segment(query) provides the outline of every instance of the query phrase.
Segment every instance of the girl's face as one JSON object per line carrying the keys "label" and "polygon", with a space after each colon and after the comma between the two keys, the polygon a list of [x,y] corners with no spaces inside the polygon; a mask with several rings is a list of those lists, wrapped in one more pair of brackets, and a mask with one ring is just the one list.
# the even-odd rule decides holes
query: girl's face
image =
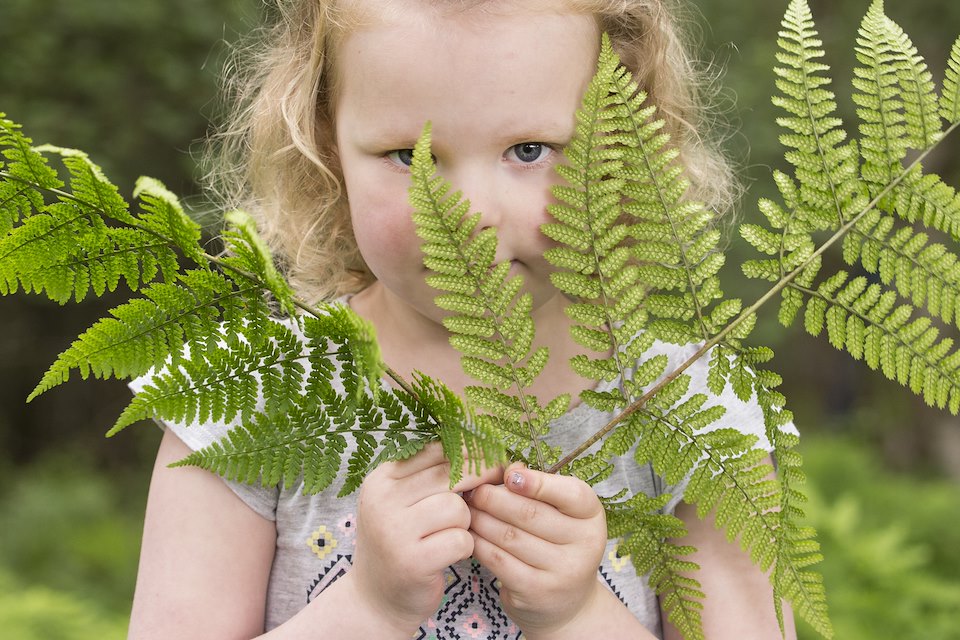
{"label": "girl's face", "polygon": [[437,292],[429,287],[407,199],[411,151],[426,121],[432,121],[433,151],[439,173],[472,201],[472,211],[481,213],[480,227],[497,226],[499,238],[496,262],[511,261],[513,273],[521,274],[538,307],[557,294],[548,281],[550,267],[541,256],[549,241],[538,229],[548,218],[545,206],[551,202],[550,187],[558,181],[554,167],[562,159],[561,148],[573,137],[576,109],[595,69],[599,38],[598,27],[589,15],[534,10],[520,2],[494,2],[494,12],[475,10],[445,15],[418,2],[408,2],[401,13],[349,34],[338,50],[337,74],[340,81],[335,109],[337,148],[344,178],[356,240],[364,258],[386,295],[437,321],[442,313],[431,302]]}

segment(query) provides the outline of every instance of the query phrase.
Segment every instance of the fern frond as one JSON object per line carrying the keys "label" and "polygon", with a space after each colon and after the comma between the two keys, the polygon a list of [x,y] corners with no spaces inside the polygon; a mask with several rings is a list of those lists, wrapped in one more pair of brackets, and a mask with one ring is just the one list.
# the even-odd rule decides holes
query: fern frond
{"label": "fern frond", "polygon": [[[316,308],[312,314],[303,318],[300,326],[309,342],[309,348],[326,352],[328,343],[336,346],[336,359],[341,368],[341,377],[345,379],[346,391],[350,394],[360,394],[366,390],[377,396],[385,370],[373,326],[345,305],[327,304]],[[328,374],[333,370],[320,368],[329,365],[327,360],[314,358],[312,362],[314,371],[321,374]]]}
{"label": "fern frond", "polygon": [[[547,207],[554,221],[541,226],[543,233],[559,245],[546,251],[544,256],[558,269],[550,276],[554,285],[577,302],[567,307],[567,314],[573,319],[572,336],[577,343],[603,356],[593,358],[583,355],[572,362],[575,371],[588,378],[611,380],[627,368],[621,360],[635,359],[640,353],[626,354],[622,351],[647,322],[641,304],[645,291],[638,281],[639,271],[625,242],[630,230],[621,218],[624,180],[622,158],[625,148],[621,121],[645,100],[645,95],[628,96],[631,106],[626,108],[610,90],[619,81],[629,84],[631,80],[610,46],[609,38],[604,34],[597,70],[577,110],[575,135],[564,151],[568,163],[556,168],[565,183],[551,190],[558,203]],[[654,109],[646,108],[643,113],[650,116]],[[651,133],[660,127],[660,123],[649,129]]]}
{"label": "fern frond", "polygon": [[20,220],[29,216],[43,206],[43,197],[37,190],[61,188],[63,184],[54,169],[50,167],[45,157],[34,149],[31,139],[22,134],[21,126],[9,120],[0,111],[0,154],[6,161],[0,160],[0,236],[4,235]]}
{"label": "fern frond", "polygon": [[[661,339],[682,344],[709,338],[720,330],[707,308],[722,296],[717,275],[725,260],[718,247],[721,236],[719,230],[711,229],[714,217],[701,203],[688,200],[687,194],[690,184],[677,161],[678,151],[670,142],[670,136],[661,132],[663,122],[655,119],[655,110],[643,107],[646,97],[630,74],[621,69],[612,79],[611,85],[619,142],[623,146],[624,210],[632,219],[629,233],[636,243],[631,246],[634,264],[640,264],[637,276],[640,284],[655,293],[657,304],[646,308],[650,314],[666,306],[671,308],[664,318],[650,322],[648,329]],[[629,300],[631,305],[640,303],[627,296],[620,296]]]}
{"label": "fern frond", "polygon": [[789,131],[780,138],[782,144],[792,150],[786,153],[787,160],[794,165],[799,186],[799,200],[808,210],[809,217],[821,228],[837,226],[862,208],[857,197],[857,151],[855,142],[847,142],[842,120],[834,116],[836,106],[834,93],[825,88],[831,81],[820,73],[830,70],[828,66],[817,61],[825,55],[806,0],[791,0],[779,32],[777,60],[781,63],[774,70],[778,78],[776,84],[782,95],[773,97],[773,103],[788,112],[789,116],[777,118],[777,123]]}
{"label": "fern frond", "polygon": [[931,72],[909,37],[897,23],[887,18],[888,27],[893,49],[898,52],[905,62],[899,73],[899,77],[904,107],[908,147],[915,149],[924,149],[938,141],[942,135],[941,120],[936,89]]}
{"label": "fern frond", "polygon": [[[22,223],[11,228],[0,241],[0,294],[15,293],[20,287],[29,292],[43,293],[64,305],[71,297],[80,302],[92,291],[96,296],[115,290],[121,280],[133,291],[161,276],[170,283],[179,269],[177,250],[201,266],[207,264],[199,247],[199,227],[185,216],[175,197],[154,180],[141,181],[135,194],[142,196],[143,210],[138,216],[131,215],[126,202],[98,167],[83,152],[46,145],[36,149],[60,155],[71,176],[68,193],[42,183],[31,183],[28,187],[35,195],[26,200],[35,210],[28,216],[21,216]],[[58,201],[46,205],[44,192],[55,194]],[[8,179],[2,183],[8,186],[24,184]]]}
{"label": "fern frond", "polygon": [[166,240],[197,265],[206,265],[208,261],[200,247],[201,233],[200,226],[186,214],[178,198],[157,180],[149,177],[142,177],[137,180],[133,194],[134,198],[139,200],[140,210],[137,214],[136,227],[155,234]]}
{"label": "fern frond", "polygon": [[[343,492],[353,491],[369,471],[383,432],[391,430],[404,432],[386,439],[396,449],[410,450],[409,440],[425,441],[435,436],[433,425],[424,420],[411,421],[396,397],[371,392],[382,384],[377,374],[383,365],[366,372],[362,357],[353,356],[368,349],[367,328],[351,319],[352,312],[339,306],[329,306],[302,321],[302,335],[296,326],[268,319],[267,325],[222,340],[157,377],[144,391],[144,405],[156,419],[189,424],[203,419],[234,423],[226,438],[194,453],[177,464],[203,467],[233,480],[291,487],[302,481],[304,493],[316,493],[330,486],[339,477],[344,477]],[[348,435],[357,443],[348,448]],[[350,366],[338,368],[336,364],[347,362]],[[138,395],[130,405],[137,409]]]}
{"label": "fern frond", "polygon": [[941,117],[951,124],[960,122],[960,36],[953,44],[947,64],[940,102]]}
{"label": "fern frond", "polygon": [[805,481],[805,475],[802,470],[802,458],[795,448],[800,441],[796,435],[780,430],[776,447],[778,473],[781,489],[780,509],[771,515],[777,519],[776,528],[778,532],[775,544],[775,563],[771,581],[774,585],[774,603],[782,631],[784,626],[782,604],[783,598],[791,602],[794,612],[805,620],[825,638],[833,638],[823,580],[819,574],[807,568],[823,560],[814,529],[801,524],[805,515],[801,506],[807,499],[799,488]]}
{"label": "fern frond", "polygon": [[953,240],[960,241],[960,196],[954,188],[944,183],[939,176],[923,173],[922,166],[918,165],[907,173],[894,191],[894,211],[898,216],[911,223],[918,222],[927,227],[941,231],[951,236]]}
{"label": "fern frond", "polygon": [[711,336],[740,310],[736,301],[728,301],[708,314],[708,306],[722,295],[716,275],[724,260],[717,250],[720,233],[707,227],[713,217],[697,203],[685,201],[688,184],[676,162],[677,152],[663,131],[664,121],[655,118],[655,108],[645,104],[647,97],[613,52],[608,38],[604,37],[597,69],[578,111],[575,135],[565,151],[568,163],[556,168],[565,183],[552,191],[558,203],[548,208],[555,221],[542,226],[543,233],[559,244],[544,254],[558,270],[551,276],[555,285],[574,300],[567,308],[573,340],[600,356],[578,355],[570,361],[576,373],[593,380],[623,380],[623,389],[598,394],[589,390],[580,396],[586,403],[612,411],[640,398],[643,388],[661,375],[666,364],[657,358],[643,363],[643,355],[656,338],[683,344]]}
{"label": "fern frond", "polygon": [[[453,313],[443,319],[443,324],[452,333],[451,344],[463,353],[461,363],[465,373],[487,386],[468,386],[464,391],[471,405],[487,412],[477,420],[489,428],[500,429],[511,446],[517,445],[520,453],[529,450],[541,470],[549,464],[548,448],[540,443],[549,423],[564,414],[570,398],[564,395],[544,405],[527,390],[546,365],[548,357],[546,348],[532,349],[535,328],[531,317],[532,295],[521,292],[522,277],[509,277],[510,262],[494,264],[497,242],[494,228],[476,231],[479,215],[470,213],[470,205],[458,192],[450,193],[450,185],[437,175],[430,152],[430,128],[428,123],[416,145],[411,172],[410,200],[415,210],[413,216],[418,236],[423,240],[424,263],[433,273],[426,281],[441,292],[435,299],[436,306]],[[519,429],[515,421],[496,414],[503,407],[502,394],[490,394],[489,387],[502,392],[511,389],[523,416],[524,427]],[[524,431],[526,443],[521,447],[515,436]]]}
{"label": "fern frond", "polygon": [[255,221],[245,212],[234,210],[224,215],[229,228],[222,236],[230,254],[222,263],[255,277],[275,299],[284,313],[292,318],[296,318],[297,308],[294,302],[295,295],[290,286],[277,270],[270,250],[257,233]]}
{"label": "fern frond", "polygon": [[[277,321],[265,324],[253,343],[240,333],[229,334],[216,344],[202,349],[192,349],[189,355],[178,359],[177,364],[153,376],[147,386],[133,398],[107,435],[113,435],[134,422],[150,418],[182,423],[231,422],[238,418],[249,419],[261,405],[268,414],[280,413],[285,409],[289,398],[301,394],[304,375],[303,361],[307,359],[302,342],[289,328]],[[330,356],[325,351],[318,356]]]}
{"label": "fern frond", "polygon": [[859,107],[857,112],[861,120],[859,128],[861,135],[860,150],[865,161],[861,169],[862,176],[871,187],[871,196],[875,196],[898,174],[908,146],[906,117],[900,79],[910,66],[905,52],[894,47],[896,36],[891,28],[892,24],[884,14],[882,0],[874,0],[859,29],[856,50],[858,60],[863,66],[855,67],[853,85],[857,91],[853,95],[853,100]]}
{"label": "fern frond", "polygon": [[247,483],[259,482],[266,486],[296,487],[302,472],[305,493],[316,493],[330,486],[339,474],[348,439],[341,430],[326,430],[331,420],[322,406],[315,405],[307,408],[296,407],[277,415],[258,413],[250,420],[230,430],[225,438],[190,454],[172,466],[194,466],[211,471],[227,479]]}
{"label": "fern frond", "polygon": [[176,365],[185,344],[190,343],[199,350],[213,344],[223,332],[224,326],[238,327],[257,318],[268,318],[268,311],[262,301],[259,288],[248,283],[236,284],[214,271],[194,270],[178,275],[176,284],[155,283],[142,292],[144,297],[134,299],[111,310],[111,317],[100,320],[80,335],[69,348],[60,355],[31,394],[30,399],[68,380],[71,372],[76,370],[84,380],[91,375],[98,378],[133,378],[144,374],[156,365],[170,358],[172,365]]}
{"label": "fern frond", "polygon": [[[300,392],[276,394],[284,403],[266,402],[229,431],[227,437],[195,452],[176,464],[202,467],[235,481],[291,488],[301,483],[304,494],[319,493],[341,477],[340,498],[356,490],[372,468],[386,459],[407,458],[420,450],[429,441],[439,438],[452,466],[451,487],[458,479],[466,457],[468,470],[501,463],[507,458],[504,447],[492,434],[481,431],[465,419],[465,408],[455,394],[441,384],[421,376],[414,379],[411,391],[381,389],[375,395],[367,385],[369,378],[365,372],[330,370],[330,353],[340,353],[342,362],[347,359],[350,347],[336,339],[320,334],[312,336],[307,344],[293,338],[286,355],[301,358],[307,367],[284,365],[283,374],[289,373]],[[157,407],[158,418],[171,421],[177,417],[164,407]],[[259,373],[278,368],[281,359],[270,363],[260,361]]]}
{"label": "fern frond", "polygon": [[467,413],[467,409],[453,392],[444,385],[425,376],[416,375],[413,386],[418,402],[425,406],[437,424],[437,433],[446,457],[450,462],[451,468],[450,486],[456,484],[462,477],[462,471],[464,467],[476,473],[480,473],[484,465],[489,466],[506,463],[508,459],[506,445],[498,436],[498,432],[486,428],[484,421],[471,418]]}
{"label": "fern frond", "polygon": [[[765,570],[775,567],[772,577],[776,598],[786,597],[819,628],[830,629],[826,617],[821,578],[806,568],[818,559],[809,552],[813,533],[797,524],[802,512],[793,508],[800,493],[791,487],[789,496],[784,497],[776,481],[769,479],[773,469],[763,462],[768,452],[754,448],[755,438],[734,429],[711,429],[711,425],[723,414],[723,407],[704,407],[706,396],[700,394],[684,399],[688,389],[687,376],[680,376],[663,387],[631,420],[631,428],[639,438],[634,454],[637,464],[652,464],[668,483],[677,482],[689,473],[690,479],[683,500],[696,504],[701,518],[712,510],[716,515],[717,526],[724,528],[729,539],[739,538],[740,545],[751,553],[752,560]],[[759,370],[752,383],[764,412],[766,427],[777,456],[791,454],[792,435],[779,429],[790,419],[790,413],[782,409],[784,398],[772,389],[779,385],[779,376]],[[767,349],[745,353],[746,361],[760,363],[771,357]],[[784,505],[790,506],[787,518],[777,515]],[[726,353],[713,358],[727,360]],[[632,440],[618,446],[632,446]]]}
{"label": "fern frond", "polygon": [[693,553],[694,548],[673,542],[687,534],[682,521],[673,516],[661,513],[669,497],[664,495],[653,498],[640,494],[623,500],[611,499],[603,500],[606,515],[609,538],[618,540],[615,553],[621,558],[629,558],[638,575],[649,575],[650,584],[660,596],[663,608],[671,622],[688,640],[703,638],[701,613],[704,595],[698,582],[694,577],[699,566],[684,557]]}
{"label": "fern frond", "polygon": [[69,185],[71,194],[70,199],[85,208],[89,208],[106,218],[129,224],[134,222],[129,210],[129,205],[119,193],[118,189],[104,174],[101,168],[91,160],[88,154],[80,150],[49,145],[37,146],[36,151],[56,154],[60,156],[71,177]]}
{"label": "fern frond", "polygon": [[847,351],[855,360],[863,360],[871,369],[879,370],[889,379],[909,388],[932,406],[947,408],[955,415],[960,409],[960,353],[953,348],[954,342],[951,338],[939,339],[939,331],[926,316],[915,316],[913,306],[898,303],[895,291],[885,291],[876,283],[870,285],[864,277],[852,278],[841,270],[814,290],[804,289],[803,294],[809,297],[805,314],[805,328],[813,336],[819,335],[825,327],[829,341],[835,348]]}
{"label": "fern frond", "polygon": [[916,307],[925,307],[928,313],[948,323],[960,324],[960,267],[957,256],[940,243],[931,243],[927,235],[907,227],[896,228],[896,220],[874,209],[862,217],[843,241],[844,259],[849,265],[861,264],[868,273],[878,274],[882,283],[894,287],[900,296],[908,300]]}
{"label": "fern frond", "polygon": [[92,290],[96,296],[115,290],[122,279],[133,291],[162,275],[171,279],[178,269],[176,258],[165,241],[128,227],[108,227],[100,218],[71,203],[62,202],[44,206],[41,213],[35,213],[0,240],[0,295],[12,294],[21,288],[27,292],[43,293],[52,300],[64,304],[72,298],[80,302]]}

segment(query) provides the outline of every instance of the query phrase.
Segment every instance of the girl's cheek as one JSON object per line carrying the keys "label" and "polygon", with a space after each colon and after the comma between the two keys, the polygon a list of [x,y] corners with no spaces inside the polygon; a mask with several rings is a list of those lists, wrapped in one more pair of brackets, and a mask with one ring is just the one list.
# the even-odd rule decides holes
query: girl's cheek
{"label": "girl's cheek", "polygon": [[352,203],[352,216],[355,236],[361,251],[365,258],[379,261],[392,256],[415,254],[419,256],[420,241],[416,234],[410,207],[403,200],[399,202],[389,199],[373,199],[363,202]]}

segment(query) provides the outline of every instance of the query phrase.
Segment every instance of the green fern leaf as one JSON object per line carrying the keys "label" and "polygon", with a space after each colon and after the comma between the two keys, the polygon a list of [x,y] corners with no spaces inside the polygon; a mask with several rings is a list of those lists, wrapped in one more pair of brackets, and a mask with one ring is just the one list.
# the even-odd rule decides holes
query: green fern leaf
{"label": "green fern leaf", "polygon": [[201,349],[214,343],[222,332],[221,320],[235,327],[258,317],[267,318],[268,312],[260,298],[258,288],[248,284],[243,288],[211,271],[195,270],[179,274],[177,284],[155,283],[143,291],[144,297],[134,299],[111,310],[111,317],[100,320],[82,334],[54,363],[31,394],[30,399],[68,380],[71,372],[76,370],[84,380],[91,375],[100,378],[133,378],[144,374],[158,363],[170,357],[174,364],[188,342]]}
{"label": "green fern leaf", "polygon": [[960,37],[953,44],[947,64],[940,103],[941,117],[949,123],[954,124],[960,121]]}
{"label": "green fern leaf", "polygon": [[122,279],[133,291],[161,276],[172,282],[179,267],[175,250],[179,250],[199,264],[207,265],[199,248],[199,230],[183,214],[174,197],[167,192],[168,210],[173,210],[173,218],[167,213],[165,222],[161,222],[157,204],[162,187],[153,180],[144,201],[144,211],[140,217],[132,217],[124,200],[98,167],[82,152],[47,145],[36,149],[59,154],[70,172],[72,193],[57,192],[58,202],[47,205],[39,194],[44,188],[41,183],[32,185],[37,197],[27,201],[37,209],[0,239],[0,294],[10,294],[21,288],[29,292],[45,293],[48,297],[63,304],[71,298],[80,301],[92,291],[96,296],[115,290]]}
{"label": "green fern leaf", "polygon": [[829,341],[835,348],[846,351],[857,360],[863,359],[867,365],[923,396],[928,403],[939,408],[947,408],[955,415],[960,409],[960,353],[953,349],[953,339],[939,337],[939,331],[926,316],[914,316],[914,307],[897,303],[896,293],[884,290],[877,284],[868,286],[865,277],[849,279],[842,270],[814,291],[804,291],[810,297],[806,313],[806,329],[815,336],[826,325]]}
{"label": "green fern leaf", "polygon": [[831,81],[819,73],[829,70],[828,66],[818,61],[824,54],[809,7],[804,0],[792,0],[783,20],[778,43],[780,50],[776,58],[782,65],[775,68],[780,95],[773,98],[774,104],[784,109],[790,115],[776,119],[778,123],[790,132],[781,137],[781,142],[793,151],[786,153],[787,160],[796,167],[800,201],[809,208],[808,217],[822,228],[838,225],[860,210],[857,185],[856,146],[853,142],[843,144],[846,137],[841,119],[831,115],[837,110],[833,92],[825,88]]}
{"label": "green fern leaf", "polygon": [[140,201],[141,211],[138,215],[137,226],[169,241],[188,258],[198,265],[206,265],[207,261],[200,247],[201,235],[199,225],[187,216],[178,198],[157,180],[147,177],[142,177],[137,180],[133,194]]}
{"label": "green fern leaf", "polygon": [[255,223],[248,213],[235,210],[225,214],[225,219],[230,228],[222,235],[231,255],[222,262],[227,265],[252,276],[265,287],[278,303],[283,312],[291,317],[296,317],[297,308],[294,302],[294,293],[290,286],[277,270],[273,258],[269,249],[257,233]]}
{"label": "green fern leaf", "polygon": [[955,189],[945,184],[937,175],[925,175],[922,170],[922,166],[918,165],[908,172],[894,191],[896,200],[894,207],[897,215],[909,222],[920,222],[924,225],[950,235],[954,241],[960,240],[960,198]]}
{"label": "green fern leaf", "polygon": [[[294,487],[301,483],[304,493],[315,493],[330,487],[338,477],[343,480],[339,496],[355,491],[372,468],[386,459],[409,457],[421,449],[427,441],[439,438],[453,469],[451,485],[456,482],[467,458],[469,470],[506,461],[504,445],[494,436],[469,420],[459,399],[444,385],[419,375],[408,390],[381,389],[382,382],[373,375],[383,367],[378,361],[373,371],[365,370],[364,360],[370,358],[366,325],[358,324],[349,309],[335,304],[304,320],[302,336],[282,322],[271,321],[267,328],[256,329],[257,335],[270,334],[257,348],[244,348],[245,338],[220,342],[219,351],[207,351],[180,364],[185,373],[166,374],[173,392],[164,399],[149,387],[141,394],[155,419],[188,423],[207,420],[235,423],[225,439],[190,455],[178,464],[200,466],[237,481]],[[162,391],[164,380],[153,379],[154,387]],[[192,366],[195,359],[205,361],[198,367]],[[348,447],[348,434],[357,445]],[[343,367],[334,369],[334,360]],[[215,392],[226,387],[226,394]]]}
{"label": "green fern leaf", "polygon": [[936,143],[942,135],[941,122],[935,85],[932,76],[925,62],[908,36],[899,25],[887,18],[893,48],[903,59],[905,63],[899,74],[907,131],[907,144],[913,149],[924,149]]}
{"label": "green fern leaf", "polygon": [[703,594],[700,584],[694,577],[699,566],[684,558],[695,551],[689,546],[676,544],[670,540],[681,538],[687,533],[681,520],[661,512],[669,496],[662,495],[654,499],[641,494],[624,500],[606,499],[604,503],[609,537],[619,540],[615,549],[618,557],[630,560],[638,575],[649,575],[651,585],[660,595],[663,608],[672,624],[688,639],[703,638],[701,613]]}
{"label": "green fern leaf", "polygon": [[[280,413],[289,408],[289,399],[301,392],[304,374],[302,341],[288,328],[276,321],[262,325],[254,341],[240,334],[226,335],[223,340],[202,350],[196,348],[179,361],[179,365],[154,375],[148,385],[134,397],[108,434],[113,435],[134,422],[150,418],[182,423],[232,422],[236,419],[249,419],[261,404],[267,413]],[[315,350],[310,355],[311,360],[329,355],[325,351]]]}
{"label": "green fern leaf", "polygon": [[46,158],[34,149],[31,140],[22,134],[20,126],[7,119],[0,111],[0,154],[6,161],[0,160],[0,237],[5,236],[18,221],[32,215],[35,210],[41,209],[44,203],[43,190],[54,190],[64,186],[54,170],[48,164]]}
{"label": "green fern leaf", "polygon": [[960,268],[956,254],[939,243],[930,243],[927,235],[908,228],[895,229],[896,221],[892,218],[874,210],[862,217],[844,240],[844,259],[849,265],[861,264],[867,272],[878,274],[883,284],[893,286],[899,294],[917,307],[925,307],[930,314],[948,323],[960,323]]}
{"label": "green fern leaf", "polygon": [[58,154],[71,175],[70,187],[72,192],[70,200],[85,208],[91,208],[104,217],[128,224],[134,223],[129,210],[129,205],[119,193],[117,187],[109,181],[100,167],[93,162],[86,153],[80,150],[49,145],[43,145],[36,148],[37,151]]}
{"label": "green fern leaf", "polygon": [[857,60],[865,66],[855,68],[854,87],[860,92],[853,95],[854,102],[860,107],[857,112],[861,120],[860,131],[862,135],[860,149],[865,161],[861,169],[862,175],[871,187],[874,196],[898,174],[908,146],[906,119],[899,77],[909,68],[905,53],[897,50],[894,45],[895,35],[891,28],[892,23],[883,13],[883,2],[875,0],[861,23],[857,40]]}
{"label": "green fern leaf", "polygon": [[800,524],[804,516],[800,505],[807,500],[799,488],[805,481],[800,454],[795,450],[799,437],[780,430],[776,446],[781,492],[780,510],[773,514],[778,519],[773,580],[775,586],[774,601],[779,621],[783,632],[782,598],[790,601],[796,615],[804,619],[825,638],[833,638],[833,632],[829,617],[825,591],[822,577],[807,568],[822,561],[822,557],[814,529]]}
{"label": "green fern leaf", "polygon": [[[511,447],[519,447],[520,456],[528,450],[540,469],[551,464],[540,441],[553,414],[553,401],[545,406],[526,390],[547,364],[547,349],[532,349],[535,328],[531,317],[532,299],[530,293],[521,293],[522,277],[509,277],[510,263],[494,264],[497,242],[494,228],[477,231],[478,215],[470,213],[469,201],[463,200],[459,192],[450,193],[450,185],[437,175],[430,152],[430,128],[427,124],[414,152],[410,197],[417,234],[423,241],[424,265],[433,272],[426,282],[441,292],[437,297],[436,304],[453,313],[442,320],[453,337],[451,344],[462,352],[461,364],[464,372],[486,386],[467,386],[465,394],[472,407],[487,412],[486,417],[477,421],[481,428],[502,432]],[[515,414],[498,414],[504,407],[503,391],[513,390],[525,426],[527,442],[523,446],[514,438],[519,432]],[[561,395],[560,403],[565,407],[570,399]]]}
{"label": "green fern leaf", "polygon": [[257,414],[250,420],[230,430],[225,438],[193,453],[172,466],[194,466],[209,470],[231,480],[248,483],[259,482],[265,486],[281,485],[287,488],[295,487],[303,470],[303,493],[316,493],[330,486],[337,477],[348,442],[341,432],[323,429],[331,420],[322,407],[314,407],[312,411],[294,410],[278,415]]}

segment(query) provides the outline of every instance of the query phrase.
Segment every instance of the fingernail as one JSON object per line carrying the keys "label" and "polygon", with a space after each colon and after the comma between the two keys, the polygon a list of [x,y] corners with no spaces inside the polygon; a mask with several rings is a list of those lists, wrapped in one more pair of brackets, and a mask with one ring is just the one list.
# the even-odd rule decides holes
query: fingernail
{"label": "fingernail", "polygon": [[510,479],[510,483],[514,488],[519,489],[523,488],[524,482],[524,478],[522,474],[518,472],[512,472]]}

